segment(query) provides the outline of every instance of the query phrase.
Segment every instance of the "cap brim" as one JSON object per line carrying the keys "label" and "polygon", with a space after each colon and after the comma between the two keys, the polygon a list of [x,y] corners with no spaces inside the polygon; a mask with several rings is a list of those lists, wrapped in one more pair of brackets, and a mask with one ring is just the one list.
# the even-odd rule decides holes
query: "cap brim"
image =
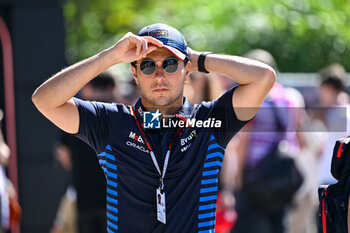
{"label": "cap brim", "polygon": [[172,47],[167,45],[164,45],[162,46],[173,54],[179,59],[183,61],[183,59],[184,61],[186,57],[187,56],[175,48]]}

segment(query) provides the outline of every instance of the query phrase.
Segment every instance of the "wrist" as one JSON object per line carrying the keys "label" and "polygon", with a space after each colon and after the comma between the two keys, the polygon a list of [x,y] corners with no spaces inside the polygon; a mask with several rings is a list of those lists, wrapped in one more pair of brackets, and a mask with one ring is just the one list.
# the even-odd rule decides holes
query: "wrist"
{"label": "wrist", "polygon": [[191,64],[191,70],[193,71],[197,71],[198,69],[198,58],[201,53],[191,49],[189,52],[189,57]]}
{"label": "wrist", "polygon": [[116,54],[115,51],[114,53],[111,47],[100,52],[98,55],[102,62],[104,64],[109,67],[114,65],[117,64],[121,63],[120,59],[119,58]]}
{"label": "wrist", "polygon": [[198,63],[197,61],[198,65],[197,65],[198,67],[198,71],[204,73],[209,73],[209,72],[206,68],[205,64],[206,56],[210,54],[212,54],[212,52],[203,52],[199,55],[198,59]]}

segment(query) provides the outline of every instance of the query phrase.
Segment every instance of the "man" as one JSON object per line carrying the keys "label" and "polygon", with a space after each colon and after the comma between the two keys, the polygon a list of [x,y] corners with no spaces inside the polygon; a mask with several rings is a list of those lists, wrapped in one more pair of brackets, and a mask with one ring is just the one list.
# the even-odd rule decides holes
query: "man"
{"label": "man", "polygon": [[[274,82],[275,74],[273,69],[262,63],[234,56],[201,53],[188,48],[183,35],[176,29],[164,24],[154,24],[145,27],[136,35],[129,32],[113,46],[93,56],[58,73],[41,85],[34,93],[32,99],[37,108],[56,125],[68,133],[75,134],[93,147],[97,153],[107,181],[107,232],[213,232],[215,223],[217,180],[223,157],[224,149],[232,136],[254,116]],[[131,68],[135,81],[140,86],[141,97],[132,109],[119,104],[104,104],[92,102],[85,102],[72,97],[92,78],[112,65],[132,62]],[[204,72],[219,72],[230,77],[241,85],[230,90],[215,101],[192,107],[183,95],[184,82],[188,74],[198,70]],[[157,205],[158,193],[165,202],[164,206]],[[209,121],[219,127],[203,128]],[[159,127],[162,122],[162,129],[145,129],[149,127]],[[169,127],[170,122],[173,125],[186,127]]]}
{"label": "man", "polygon": [[348,95],[345,90],[346,72],[344,68],[341,64],[336,63],[328,66],[319,71],[320,86],[319,87],[319,97],[321,106],[325,109],[321,117],[327,128],[327,140],[324,145],[320,160],[321,167],[320,172],[320,180],[321,184],[333,184],[338,181],[330,174],[331,160],[335,141],[348,135],[349,129],[347,128],[349,124],[349,116],[347,116],[348,106]]}

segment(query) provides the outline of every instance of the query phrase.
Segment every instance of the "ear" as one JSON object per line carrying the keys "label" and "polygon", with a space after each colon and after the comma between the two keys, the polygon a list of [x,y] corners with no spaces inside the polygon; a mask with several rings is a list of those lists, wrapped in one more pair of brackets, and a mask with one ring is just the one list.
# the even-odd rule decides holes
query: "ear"
{"label": "ear", "polygon": [[186,71],[184,79],[184,83],[186,83],[188,79],[189,74],[190,73]]}
{"label": "ear", "polygon": [[190,72],[187,68],[187,66],[190,64],[186,64],[185,71],[185,75],[184,82],[185,84],[188,79],[189,74],[190,76]]}
{"label": "ear", "polygon": [[139,85],[139,83],[137,73],[137,68],[135,66],[131,65],[130,65],[133,76],[133,78],[134,78],[137,85]]}

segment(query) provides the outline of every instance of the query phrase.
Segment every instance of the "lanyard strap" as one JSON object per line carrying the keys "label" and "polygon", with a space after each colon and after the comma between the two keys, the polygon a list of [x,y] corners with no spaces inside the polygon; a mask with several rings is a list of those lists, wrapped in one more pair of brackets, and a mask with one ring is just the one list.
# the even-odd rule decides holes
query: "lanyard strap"
{"label": "lanyard strap", "polygon": [[165,175],[168,165],[168,163],[170,155],[170,150],[167,150],[166,156],[165,159],[163,168],[163,172],[161,174],[159,166],[153,151],[150,151],[150,154],[153,162],[160,176],[160,189],[163,190],[164,188],[164,179]]}
{"label": "lanyard strap", "polygon": [[139,121],[136,115],[136,112],[132,106],[129,110],[131,114],[132,115],[133,115],[137,126],[141,134],[141,135],[145,142],[148,149],[149,149],[151,157],[155,167],[157,170],[160,176],[160,189],[163,190],[164,186],[164,179],[168,165],[169,160],[170,156],[170,152],[173,144],[178,135],[181,133],[182,128],[179,128],[176,133],[174,137],[170,143],[166,154],[162,173],[161,171],[158,163],[154,153],[150,144],[143,129],[142,130],[142,125]]}

